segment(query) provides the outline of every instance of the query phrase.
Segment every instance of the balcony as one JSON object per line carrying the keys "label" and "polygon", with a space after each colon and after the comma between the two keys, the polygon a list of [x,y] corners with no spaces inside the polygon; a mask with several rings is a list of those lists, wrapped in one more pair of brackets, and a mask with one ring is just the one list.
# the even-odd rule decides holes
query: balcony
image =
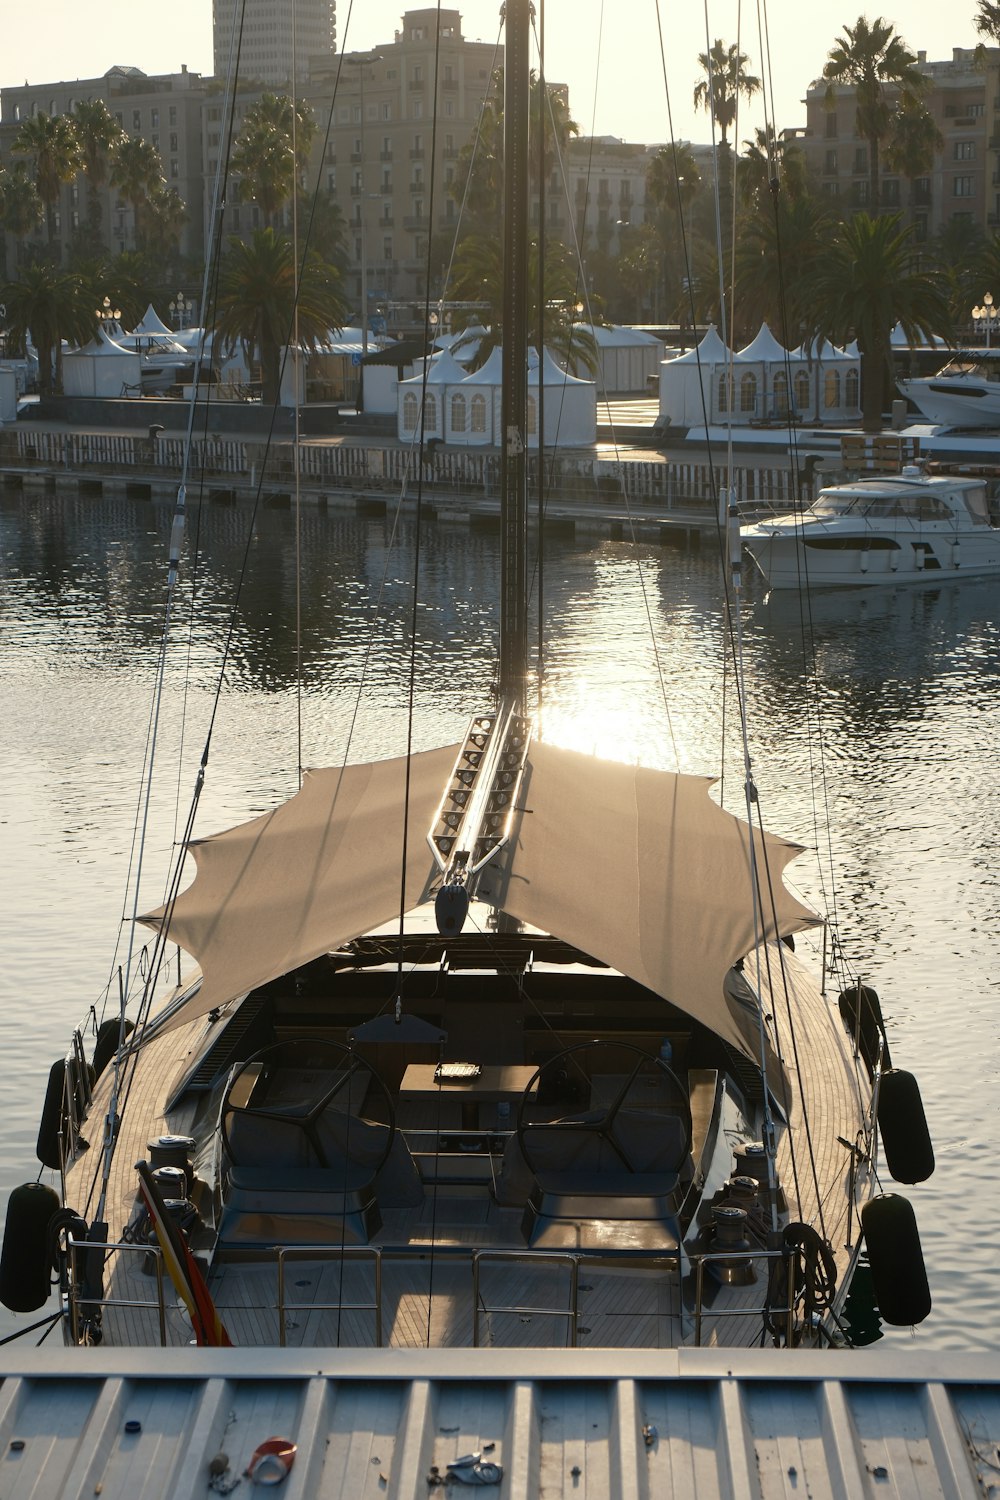
{"label": "balcony", "polygon": [[390,216],[381,218],[378,222],[378,228],[391,228],[394,224],[394,218]]}
{"label": "balcony", "polygon": [[410,149],[409,158],[412,160],[423,160],[425,156],[425,151],[423,147]]}
{"label": "balcony", "polygon": [[363,154],[360,152],[352,152],[350,155],[350,163],[359,164],[363,161]]}
{"label": "balcony", "polygon": [[411,78],[409,81],[409,87],[411,91],[422,92],[425,86],[423,78]]}
{"label": "balcony", "polygon": [[393,154],[391,150],[387,151],[383,151],[379,153],[379,161],[383,163],[391,163],[393,160]]}
{"label": "balcony", "polygon": [[429,226],[429,220],[422,215],[418,216],[409,215],[403,217],[403,228],[408,231],[425,232]]}

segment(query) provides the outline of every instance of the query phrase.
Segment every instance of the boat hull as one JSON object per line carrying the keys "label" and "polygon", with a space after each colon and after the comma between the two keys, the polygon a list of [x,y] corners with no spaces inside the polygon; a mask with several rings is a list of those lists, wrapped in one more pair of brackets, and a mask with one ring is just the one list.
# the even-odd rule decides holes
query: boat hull
{"label": "boat hull", "polygon": [[871,528],[854,534],[790,520],[744,528],[742,535],[746,547],[772,589],[790,589],[870,586],[951,581],[1000,573],[1000,528],[961,533],[950,527],[904,534]]}
{"label": "boat hull", "polygon": [[964,428],[1000,429],[1000,385],[980,379],[938,376],[900,380],[898,386],[903,395],[913,403],[927,420],[937,425]]}

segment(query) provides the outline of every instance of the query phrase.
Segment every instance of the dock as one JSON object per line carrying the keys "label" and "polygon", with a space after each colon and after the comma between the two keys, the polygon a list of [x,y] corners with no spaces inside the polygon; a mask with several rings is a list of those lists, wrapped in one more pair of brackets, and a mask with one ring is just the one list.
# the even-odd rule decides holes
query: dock
{"label": "dock", "polygon": [[50,1500],[135,1500],[201,1500],[210,1493],[210,1463],[222,1471],[213,1491],[249,1495],[255,1488],[245,1472],[258,1445],[275,1436],[289,1439],[298,1448],[281,1492],[289,1500],[414,1500],[465,1491],[448,1466],[463,1458],[479,1464],[482,1490],[508,1500],[797,1500],[980,1500],[1000,1493],[1000,1357],[871,1350],[838,1353],[757,1351],[532,1351],[530,1365],[518,1350],[157,1350],[76,1349],[7,1347],[0,1371],[0,1479],[3,1494]]}

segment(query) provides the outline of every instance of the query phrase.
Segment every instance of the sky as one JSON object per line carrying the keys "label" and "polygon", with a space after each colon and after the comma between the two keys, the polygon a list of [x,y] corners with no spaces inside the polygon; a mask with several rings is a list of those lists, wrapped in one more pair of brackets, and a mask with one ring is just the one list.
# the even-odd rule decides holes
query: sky
{"label": "sky", "polygon": [[[739,0],[704,0],[701,6],[658,0],[664,35],[670,114],[657,35],[657,0],[545,0],[547,74],[551,81],[569,84],[571,111],[584,134],[614,135],[629,141],[658,142],[671,138],[708,141],[708,117],[693,110],[692,93],[707,38],[735,42],[742,13],[741,49],[751,57],[751,71],[768,80],[779,128],[805,124],[805,88],[820,72],[834,38],[862,12],[857,0],[765,0],[741,5]],[[0,86],[99,76],[114,64],[132,64],[149,73],[188,69],[209,74],[212,67],[211,0],[110,0],[44,0],[43,8],[4,0],[0,40]],[[940,0],[888,0],[863,12],[891,20],[913,52],[925,51],[930,59],[950,59],[953,47],[975,46],[975,0],[959,0],[954,12]],[[338,0],[338,46],[355,51],[391,40],[405,7],[395,0],[344,0]],[[466,38],[495,41],[499,31],[499,0],[469,0],[459,6]],[[761,104],[754,102],[742,114],[737,138],[744,139],[765,121]],[[770,69],[763,64],[758,26],[758,7],[770,41]]]}

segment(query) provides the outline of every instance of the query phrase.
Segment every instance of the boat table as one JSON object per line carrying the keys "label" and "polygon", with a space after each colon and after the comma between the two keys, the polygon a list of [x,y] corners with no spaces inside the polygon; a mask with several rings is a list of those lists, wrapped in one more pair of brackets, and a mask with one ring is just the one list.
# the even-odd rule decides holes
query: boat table
{"label": "boat table", "polygon": [[536,1066],[514,1064],[482,1065],[479,1075],[466,1079],[436,1079],[434,1063],[412,1063],[407,1066],[400,1085],[399,1100],[435,1100],[443,1096],[459,1099],[461,1106],[461,1126],[463,1130],[474,1131],[480,1128],[479,1105],[486,1103],[513,1103],[519,1100],[538,1070]]}

